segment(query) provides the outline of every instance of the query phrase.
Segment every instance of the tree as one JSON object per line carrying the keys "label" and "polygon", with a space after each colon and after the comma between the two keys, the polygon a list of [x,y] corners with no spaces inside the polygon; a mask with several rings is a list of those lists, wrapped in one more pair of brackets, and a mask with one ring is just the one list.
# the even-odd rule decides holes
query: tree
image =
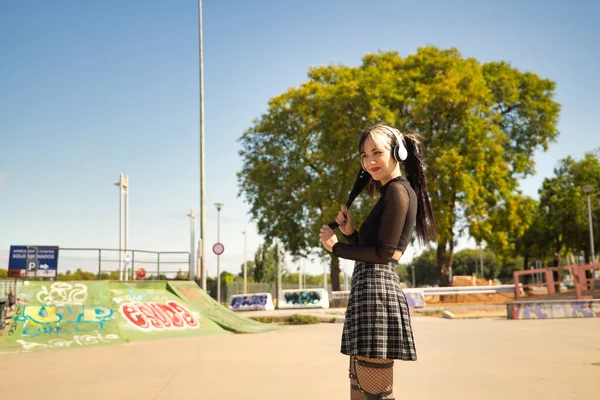
{"label": "tree", "polygon": [[[246,275],[249,282],[254,280],[255,262],[256,261],[248,260],[246,261],[247,267]],[[243,278],[244,276],[244,263],[242,263],[240,267],[240,272],[237,277]]]}
{"label": "tree", "polygon": [[414,258],[411,262],[406,265],[406,270],[412,273],[412,269],[414,266],[415,274],[416,287],[427,285],[428,286],[436,285],[438,283],[440,275],[440,270],[438,267],[436,259],[436,253],[434,249],[424,250],[419,256]]}
{"label": "tree", "polygon": [[[593,190],[590,196],[590,201],[592,208],[592,219],[596,221],[600,220],[600,160],[597,153],[589,152],[584,155],[583,160],[577,161],[570,156],[560,161],[555,171],[555,176],[544,180],[542,187],[539,192],[540,202],[537,213],[540,225],[544,225],[545,234],[536,237],[530,242],[543,250],[544,255],[553,259],[553,265],[559,265],[559,256],[571,253],[583,253],[589,262],[591,253],[589,242],[589,233],[587,196],[581,188],[586,185],[592,186]],[[594,224],[594,247],[598,248],[600,241],[600,224]]]}
{"label": "tree", "polygon": [[[442,50],[434,47],[424,47],[403,59],[395,51],[366,55],[359,67],[325,66],[311,68],[308,73],[308,81],[270,100],[268,111],[241,136],[243,168],[238,174],[240,192],[250,204],[250,212],[261,234],[268,239],[279,238],[293,257],[313,254],[330,259],[332,288],[339,291],[339,260],[320,247],[318,233],[322,224],[332,221],[346,199],[359,167],[357,143],[358,133],[366,124],[384,122],[404,130],[415,129],[424,136],[424,158],[432,205],[438,229],[436,261],[440,270],[440,283],[447,284],[455,243],[459,236],[469,233],[479,242],[493,239],[489,234],[497,224],[493,216],[503,209],[510,218],[502,223],[518,227],[520,213],[512,211],[515,196],[519,196],[518,180],[534,172],[534,150],[546,148],[558,135],[556,127],[560,106],[553,100],[555,83],[533,73],[521,72],[504,62],[481,63],[472,58],[465,58],[455,49]],[[352,209],[356,222],[362,221],[375,201],[362,194]]]}
{"label": "tree", "polygon": [[9,270],[5,269],[0,268],[0,278],[7,278],[8,276],[8,271]]}
{"label": "tree", "polygon": [[260,245],[255,255],[254,263],[255,267],[253,271],[253,277],[255,282],[271,283],[276,281],[276,270],[275,247],[266,243],[261,245]]}
{"label": "tree", "polygon": [[483,277],[490,279],[498,277],[500,270],[500,266],[498,263],[496,254],[488,248],[483,250],[483,257],[480,249],[464,249],[456,253],[454,257],[452,267],[453,275],[471,275],[476,274],[481,277],[481,258],[483,258],[484,274]]}

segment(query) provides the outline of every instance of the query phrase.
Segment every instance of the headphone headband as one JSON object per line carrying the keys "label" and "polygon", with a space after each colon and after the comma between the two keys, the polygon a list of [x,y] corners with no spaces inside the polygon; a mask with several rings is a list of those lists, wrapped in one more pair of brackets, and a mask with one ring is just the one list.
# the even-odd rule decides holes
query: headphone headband
{"label": "headphone headband", "polygon": [[392,146],[392,154],[398,162],[406,160],[407,156],[407,151],[404,142],[402,133],[398,130],[394,128],[390,127],[386,125],[382,125],[385,129],[392,133],[398,142],[397,146]]}

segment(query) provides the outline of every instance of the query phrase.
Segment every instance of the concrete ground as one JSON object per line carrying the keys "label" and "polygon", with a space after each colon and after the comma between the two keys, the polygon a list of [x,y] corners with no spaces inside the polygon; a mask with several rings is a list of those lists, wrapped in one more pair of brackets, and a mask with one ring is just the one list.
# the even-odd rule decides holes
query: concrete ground
{"label": "concrete ground", "polygon": [[[37,353],[0,355],[0,399],[85,399],[136,400],[198,399],[209,400],[258,399],[264,400],[299,399],[348,400],[350,395],[347,374],[348,359],[338,352],[342,324],[321,324],[306,326],[290,326],[274,332],[248,335],[227,335],[142,342],[127,345],[51,351]],[[592,364],[600,361],[600,318],[540,320],[472,319],[446,319],[416,316],[413,320],[419,362],[396,362],[396,399],[492,400],[521,399],[600,399],[600,367]]]}

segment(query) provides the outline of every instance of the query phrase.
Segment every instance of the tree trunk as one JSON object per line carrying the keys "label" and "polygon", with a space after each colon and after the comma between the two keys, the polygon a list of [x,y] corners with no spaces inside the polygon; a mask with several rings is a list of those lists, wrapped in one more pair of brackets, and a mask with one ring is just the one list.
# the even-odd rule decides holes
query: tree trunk
{"label": "tree trunk", "polygon": [[339,277],[340,271],[340,263],[339,259],[336,255],[332,254],[331,255],[330,272],[330,276],[332,288],[333,291],[340,291],[340,281]]}
{"label": "tree trunk", "polygon": [[452,263],[453,255],[453,251],[454,245],[452,240],[447,241],[438,242],[437,247],[437,264],[440,269],[439,286],[451,286],[450,275],[450,268]]}

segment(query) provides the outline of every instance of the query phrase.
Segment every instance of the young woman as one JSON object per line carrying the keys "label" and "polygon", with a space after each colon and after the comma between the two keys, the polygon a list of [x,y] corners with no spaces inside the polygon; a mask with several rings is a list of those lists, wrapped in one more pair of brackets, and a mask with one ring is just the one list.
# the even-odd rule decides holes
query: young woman
{"label": "young woman", "polygon": [[351,289],[342,336],[341,352],[350,356],[351,400],[393,399],[393,360],[416,360],[416,355],[408,305],[396,271],[396,265],[410,241],[415,225],[417,236],[424,245],[436,237],[436,229],[427,191],[420,148],[419,135],[413,132],[402,133],[386,125],[376,125],[366,129],[360,134],[359,147],[363,168],[371,175],[372,181],[367,189],[372,196],[378,188],[381,195],[378,201],[357,232],[349,212],[344,206],[335,219],[349,244],[338,242],[333,230],[324,224],[320,232],[320,241],[327,250],[342,258],[355,260]]}

